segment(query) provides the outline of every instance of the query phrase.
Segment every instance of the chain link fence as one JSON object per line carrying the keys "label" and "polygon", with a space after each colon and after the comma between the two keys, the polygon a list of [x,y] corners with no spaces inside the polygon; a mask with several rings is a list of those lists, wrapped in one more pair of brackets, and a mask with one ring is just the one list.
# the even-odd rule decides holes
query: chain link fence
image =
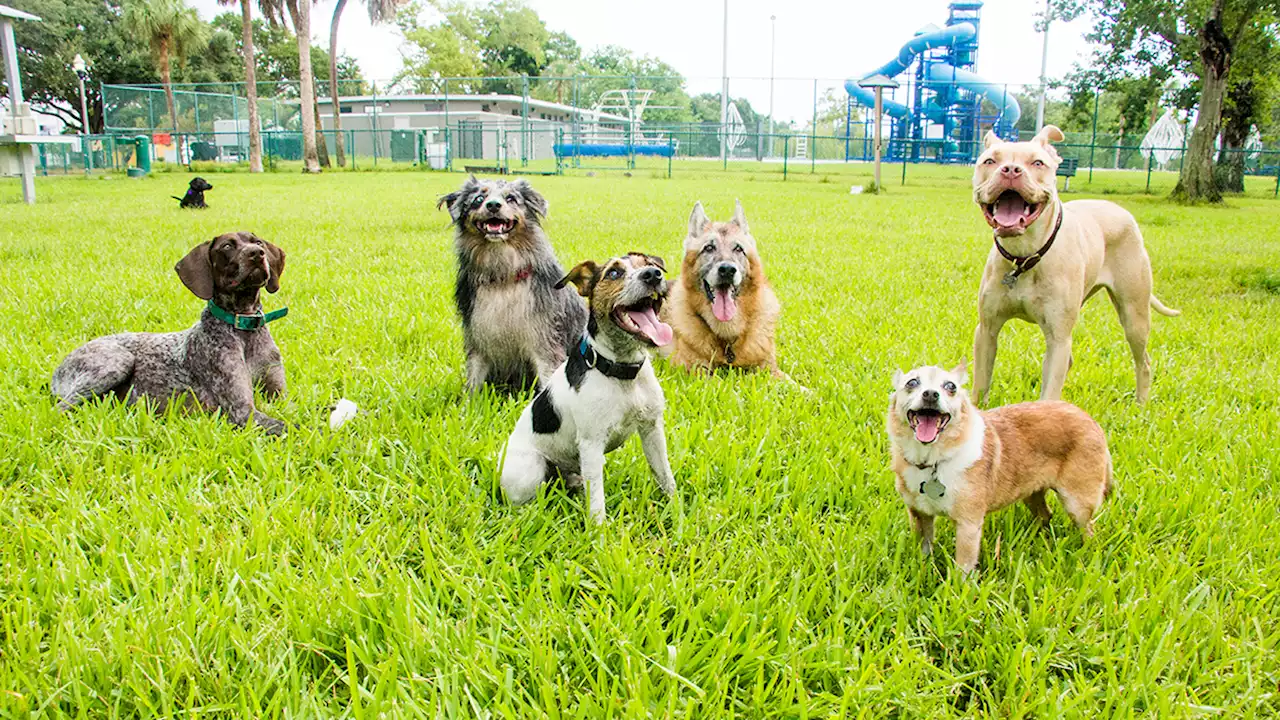
{"label": "chain link fence", "polygon": [[[337,170],[410,169],[488,173],[642,172],[663,177],[687,171],[776,173],[780,175],[832,173],[837,165],[857,166],[874,158],[875,114],[854,97],[841,79],[731,78],[729,95],[734,101],[728,122],[720,122],[719,93],[692,93],[689,88],[715,80],[648,76],[412,78],[392,83],[340,82],[337,123],[329,83],[315,84],[321,153]],[[39,168],[48,174],[125,169],[132,161],[136,136],[150,139],[160,169],[177,166],[229,171],[248,164],[249,102],[244,84],[173,85],[171,113],[165,89],[160,85],[102,86],[106,133],[82,138],[80,146],[41,146]],[[1007,140],[1032,136],[1038,88],[989,84],[963,88],[912,79],[884,93],[884,162],[899,166],[903,183],[914,163],[971,164],[982,150],[982,136],[994,126]],[[1147,175],[1180,168],[1190,126],[1183,118],[1183,139],[1178,145],[1151,147],[1140,134],[1099,132],[1100,92],[1087,118],[1090,130],[1071,132],[1056,146],[1070,170],[1090,181],[1095,170],[1124,170]],[[265,167],[277,170],[300,169],[303,151],[297,83],[258,83],[256,99]],[[1248,175],[1280,176],[1280,145],[1256,142],[1235,154]],[[791,120],[782,123],[755,108],[776,103]]]}

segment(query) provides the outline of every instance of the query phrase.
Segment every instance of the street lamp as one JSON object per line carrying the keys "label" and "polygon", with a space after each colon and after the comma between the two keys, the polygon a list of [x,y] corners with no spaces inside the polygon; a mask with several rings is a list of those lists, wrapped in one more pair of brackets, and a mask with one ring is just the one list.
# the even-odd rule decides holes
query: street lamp
{"label": "street lamp", "polygon": [[728,149],[728,103],[729,81],[727,69],[728,57],[728,22],[729,0],[724,0],[723,17],[723,37],[722,80],[720,117],[721,123],[721,161],[727,163]]}
{"label": "street lamp", "polygon": [[89,134],[89,118],[87,110],[85,83],[88,78],[88,65],[81,55],[77,53],[74,58],[72,63],[73,69],[78,79],[81,110],[82,130],[81,134]]}
{"label": "street lamp", "polygon": [[885,88],[893,89],[899,87],[899,83],[882,74],[875,74],[858,82],[859,86],[865,89],[874,89],[875,97],[874,109],[875,115],[874,138],[874,177],[875,187],[877,192],[881,191],[882,118],[883,112],[882,93]]}
{"label": "street lamp", "polygon": [[1037,108],[1036,123],[1037,132],[1044,126],[1044,118],[1047,88],[1047,66],[1049,47],[1049,28],[1053,18],[1053,0],[1046,0],[1043,22],[1043,34],[1042,61],[1040,75],[1040,91]]}
{"label": "street lamp", "polygon": [[771,15],[771,46],[770,79],[769,116],[769,154],[771,157],[774,146],[773,142],[774,124],[774,84],[775,68],[774,61],[776,52],[776,15]]}

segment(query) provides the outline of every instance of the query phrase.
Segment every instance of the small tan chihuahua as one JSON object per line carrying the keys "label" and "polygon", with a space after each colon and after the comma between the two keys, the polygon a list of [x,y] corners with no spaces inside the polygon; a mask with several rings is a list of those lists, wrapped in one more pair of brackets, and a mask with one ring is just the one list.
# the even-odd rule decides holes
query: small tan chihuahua
{"label": "small tan chihuahua", "polygon": [[925,556],[932,552],[935,516],[946,515],[956,524],[956,563],[966,574],[976,568],[985,515],[1021,500],[1044,525],[1051,518],[1044,493],[1051,488],[1058,496],[1065,510],[1087,537],[1092,535],[1092,520],[1111,488],[1112,465],[1105,436],[1099,425],[1083,410],[1062,401],[1023,403],[980,412],[963,388],[968,376],[964,363],[949,371],[933,366],[923,366],[906,373],[895,371],[887,423],[897,490],[905,503]]}

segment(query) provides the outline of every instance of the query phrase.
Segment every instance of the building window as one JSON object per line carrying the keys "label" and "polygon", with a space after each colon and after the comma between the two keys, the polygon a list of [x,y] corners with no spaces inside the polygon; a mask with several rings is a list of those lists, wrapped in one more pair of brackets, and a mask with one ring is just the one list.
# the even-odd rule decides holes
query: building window
{"label": "building window", "polygon": [[520,113],[519,109],[517,109],[513,108],[511,111],[511,115],[514,116],[518,116],[521,114]]}
{"label": "building window", "polygon": [[482,104],[481,107],[481,111],[484,112],[490,112],[490,105],[488,104]]}
{"label": "building window", "polygon": [[340,105],[340,114],[349,114],[353,113],[354,109],[351,105]]}
{"label": "building window", "polygon": [[424,103],[424,110],[428,112],[432,112],[441,111],[444,109],[444,104],[440,101],[432,101]]}

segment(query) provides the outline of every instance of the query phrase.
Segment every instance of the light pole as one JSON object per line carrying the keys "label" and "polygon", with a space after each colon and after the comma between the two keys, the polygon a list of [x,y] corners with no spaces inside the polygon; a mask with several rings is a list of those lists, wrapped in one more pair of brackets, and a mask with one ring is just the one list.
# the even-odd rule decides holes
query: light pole
{"label": "light pole", "polygon": [[774,89],[776,42],[776,15],[771,15],[771,39],[770,74],[769,119],[769,155],[772,157],[774,125]]}
{"label": "light pole", "polygon": [[874,111],[875,115],[874,136],[874,181],[876,193],[881,191],[882,123],[883,114],[882,93],[885,88],[896,88],[900,85],[892,79],[881,74],[876,74],[859,81],[858,85],[865,89],[873,89],[875,94]]}
{"label": "light pole", "polygon": [[721,125],[721,161],[727,163],[728,143],[727,127],[728,121],[728,100],[729,82],[727,70],[728,52],[728,16],[729,0],[724,0],[723,21],[723,42],[722,75],[721,109],[720,113]]}
{"label": "light pole", "polygon": [[1047,88],[1047,65],[1049,46],[1049,27],[1052,20],[1053,0],[1046,0],[1043,22],[1043,34],[1042,63],[1040,77],[1040,95],[1038,101],[1036,120],[1036,129],[1037,133],[1043,127]]}
{"label": "light pole", "polygon": [[81,55],[77,53],[73,60],[73,69],[78,79],[80,103],[81,109],[82,135],[89,134],[89,118],[87,110],[87,105],[85,83],[88,77],[88,65]]}

